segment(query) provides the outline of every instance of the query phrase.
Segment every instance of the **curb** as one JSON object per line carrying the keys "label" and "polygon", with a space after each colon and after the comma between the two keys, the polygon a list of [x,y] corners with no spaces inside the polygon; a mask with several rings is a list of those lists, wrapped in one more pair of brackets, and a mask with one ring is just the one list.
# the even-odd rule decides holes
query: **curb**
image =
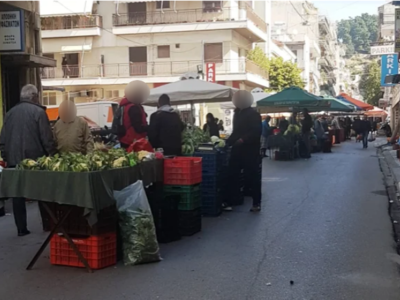
{"label": "curb", "polygon": [[388,212],[391,219],[396,247],[397,252],[400,256],[400,192],[399,194],[400,187],[400,183],[398,179],[400,174],[400,165],[395,160],[392,154],[388,151],[384,151],[382,147],[378,147],[377,152],[379,159],[379,163],[381,171],[383,174],[384,183],[389,201]]}

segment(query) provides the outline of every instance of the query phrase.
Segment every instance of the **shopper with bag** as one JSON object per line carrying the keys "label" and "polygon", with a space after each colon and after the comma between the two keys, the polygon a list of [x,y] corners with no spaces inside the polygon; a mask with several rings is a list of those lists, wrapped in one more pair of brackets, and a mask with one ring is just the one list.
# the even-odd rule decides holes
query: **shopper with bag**
{"label": "shopper with bag", "polygon": [[366,116],[365,115],[363,119],[360,123],[360,129],[362,136],[363,146],[364,150],[366,148],[368,148],[368,144],[369,134],[370,133],[372,129],[371,124]]}

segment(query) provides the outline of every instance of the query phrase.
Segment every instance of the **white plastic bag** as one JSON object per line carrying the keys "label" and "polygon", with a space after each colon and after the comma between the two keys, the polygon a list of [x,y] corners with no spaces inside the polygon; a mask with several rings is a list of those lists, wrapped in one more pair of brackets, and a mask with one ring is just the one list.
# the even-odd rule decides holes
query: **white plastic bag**
{"label": "white plastic bag", "polygon": [[119,223],[121,232],[123,248],[124,264],[127,265],[134,265],[159,261],[161,260],[155,229],[154,223],[150,207],[144,190],[142,181],[137,181],[137,182],[127,187],[120,191],[114,191],[114,196],[116,200],[119,213]]}
{"label": "white plastic bag", "polygon": [[375,141],[375,137],[373,133],[374,132],[370,132],[368,137],[368,141],[370,142]]}

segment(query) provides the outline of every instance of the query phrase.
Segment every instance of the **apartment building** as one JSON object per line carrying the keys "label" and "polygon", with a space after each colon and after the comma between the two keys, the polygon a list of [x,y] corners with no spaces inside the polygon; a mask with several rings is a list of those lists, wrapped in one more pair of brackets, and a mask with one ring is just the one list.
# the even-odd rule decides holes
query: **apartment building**
{"label": "apartment building", "polygon": [[[250,90],[256,87],[265,88],[269,86],[268,74],[246,58],[248,51],[252,49],[254,43],[268,43],[268,24],[264,21],[268,11],[255,11],[255,1],[90,1],[72,1],[42,2],[41,22],[43,51],[46,56],[57,61],[57,67],[43,69],[42,82],[45,87],[65,87],[66,94],[55,91],[47,93],[44,105],[58,104],[66,95],[78,102],[84,102],[94,99],[110,98],[123,96],[124,85],[133,80],[143,80],[152,88],[178,80],[184,76],[204,76],[205,63],[214,63],[216,67],[216,82],[234,87]],[[269,7],[264,5],[265,10]]]}
{"label": "apartment building", "polygon": [[327,95],[334,96],[338,95],[340,91],[339,80],[339,59],[344,56],[343,48],[341,50],[339,44],[337,36],[336,26],[329,21],[326,16],[319,16],[319,43],[321,50],[321,58],[319,62],[321,73],[321,93]]}
{"label": "apartment building", "polygon": [[378,16],[379,16],[378,20],[379,32],[378,41],[394,41],[395,29],[395,10],[396,6],[391,4],[392,3],[388,3],[383,5],[378,8]]}
{"label": "apartment building", "polygon": [[29,83],[36,85],[40,91],[41,87],[40,82],[40,68],[50,66],[55,66],[55,61],[42,56],[41,55],[40,24],[39,15],[39,3],[34,1],[0,1],[0,17],[1,21],[0,26],[0,126],[2,125],[4,113],[15,105],[19,101],[21,87]]}
{"label": "apartment building", "polygon": [[272,1],[272,7],[271,22],[272,30],[271,34],[272,38],[284,43],[295,55],[298,67],[302,70],[302,78],[305,84],[305,89],[315,94],[319,94],[320,76],[321,76],[318,65],[321,54],[319,42],[318,10],[313,4],[307,1]]}

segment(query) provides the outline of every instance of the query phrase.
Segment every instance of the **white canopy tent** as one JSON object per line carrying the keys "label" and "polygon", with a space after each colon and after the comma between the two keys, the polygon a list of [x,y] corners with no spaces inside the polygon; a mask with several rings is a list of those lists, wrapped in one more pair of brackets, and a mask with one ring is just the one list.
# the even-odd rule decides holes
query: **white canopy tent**
{"label": "white canopy tent", "polygon": [[190,104],[201,103],[207,103],[226,102],[231,101],[233,95],[237,90],[237,89],[227,86],[196,79],[191,79],[187,80],[182,80],[151,89],[149,99],[143,104],[153,106],[157,105],[159,97],[163,94],[166,94],[170,97],[171,105]]}
{"label": "white canopy tent", "polygon": [[[257,107],[256,106],[257,101],[261,100],[275,93],[267,93],[262,90],[257,88],[258,89],[255,89],[251,92],[253,96],[254,100],[253,107]],[[220,108],[225,110],[228,109],[235,109],[235,107],[232,102],[227,102],[229,103],[224,103],[220,104]]]}

